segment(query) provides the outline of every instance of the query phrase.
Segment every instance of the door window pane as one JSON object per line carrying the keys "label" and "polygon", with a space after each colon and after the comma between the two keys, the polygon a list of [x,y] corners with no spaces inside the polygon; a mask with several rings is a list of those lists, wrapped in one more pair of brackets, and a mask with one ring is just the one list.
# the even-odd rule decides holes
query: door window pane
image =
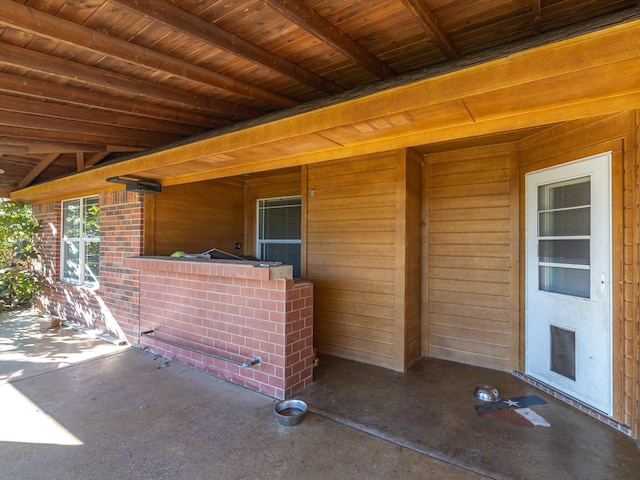
{"label": "door window pane", "polygon": [[590,299],[590,273],[591,257],[590,253],[591,217],[591,198],[590,177],[582,177],[577,179],[538,186],[538,229],[539,290]]}
{"label": "door window pane", "polygon": [[539,289],[543,291],[575,296],[585,298],[590,298],[590,270],[582,269],[574,269],[561,267],[539,266]]}
{"label": "door window pane", "polygon": [[590,240],[582,239],[555,239],[551,240],[539,240],[539,261],[543,263],[552,263],[585,265],[589,265],[590,261]]}
{"label": "door window pane", "polygon": [[539,236],[543,237],[550,236],[579,236],[590,235],[590,206],[572,209],[555,211],[545,211],[539,213]]}
{"label": "door window pane", "polygon": [[562,209],[590,205],[591,191],[589,177],[583,177],[565,182],[559,182],[554,184],[539,186],[538,202],[539,210],[545,210]]}

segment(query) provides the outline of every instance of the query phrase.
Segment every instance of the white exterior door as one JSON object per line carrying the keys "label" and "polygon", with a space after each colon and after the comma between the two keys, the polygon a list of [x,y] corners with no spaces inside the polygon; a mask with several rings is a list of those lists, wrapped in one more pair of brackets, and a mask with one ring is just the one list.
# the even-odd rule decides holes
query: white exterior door
{"label": "white exterior door", "polygon": [[531,173],[526,178],[526,374],[608,415],[612,414],[612,330],[611,297],[611,186],[610,171],[611,155],[606,153],[567,164]]}

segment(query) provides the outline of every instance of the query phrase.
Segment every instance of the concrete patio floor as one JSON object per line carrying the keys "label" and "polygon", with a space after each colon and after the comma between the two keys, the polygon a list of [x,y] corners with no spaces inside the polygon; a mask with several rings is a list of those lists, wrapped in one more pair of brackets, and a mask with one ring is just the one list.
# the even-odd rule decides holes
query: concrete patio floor
{"label": "concrete patio floor", "polygon": [[[404,374],[321,355],[314,383],[297,396],[308,402],[310,411],[299,426],[280,426],[273,413],[275,400],[145,352],[111,344],[66,327],[41,331],[32,314],[18,312],[0,316],[0,453],[0,479],[255,479],[388,479],[392,478],[457,479],[500,478],[637,479],[640,471],[640,453],[634,440],[507,374],[425,358]],[[551,425],[527,427],[502,414],[478,415],[473,389],[478,382],[489,382],[499,387],[504,398],[534,396],[548,402],[530,407]]]}

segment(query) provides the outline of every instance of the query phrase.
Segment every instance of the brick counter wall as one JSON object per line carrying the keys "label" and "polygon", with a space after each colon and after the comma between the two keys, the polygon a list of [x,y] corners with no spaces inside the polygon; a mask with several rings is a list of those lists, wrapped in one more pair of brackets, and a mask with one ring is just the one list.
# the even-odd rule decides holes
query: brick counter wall
{"label": "brick counter wall", "polygon": [[280,399],[288,398],[312,382],[313,344],[313,298],[312,285],[308,282],[297,282],[283,277],[282,269],[289,266],[265,268],[227,262],[199,261],[146,257],[125,259],[125,267],[140,269],[140,331],[153,329],[158,337],[204,352],[231,358],[241,362],[260,357],[262,362],[258,365],[247,368],[188,349],[178,347],[147,336],[140,337],[140,345],[167,358],[184,363],[272,397]]}

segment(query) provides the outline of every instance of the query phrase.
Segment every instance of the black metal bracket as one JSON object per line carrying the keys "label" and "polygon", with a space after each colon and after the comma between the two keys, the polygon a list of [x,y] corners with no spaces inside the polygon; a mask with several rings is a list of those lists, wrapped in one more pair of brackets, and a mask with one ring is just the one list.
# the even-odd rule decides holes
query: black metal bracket
{"label": "black metal bracket", "polygon": [[152,181],[141,179],[134,179],[118,177],[108,177],[106,181],[110,183],[124,184],[127,191],[136,191],[142,193],[160,193],[162,189],[160,184]]}

